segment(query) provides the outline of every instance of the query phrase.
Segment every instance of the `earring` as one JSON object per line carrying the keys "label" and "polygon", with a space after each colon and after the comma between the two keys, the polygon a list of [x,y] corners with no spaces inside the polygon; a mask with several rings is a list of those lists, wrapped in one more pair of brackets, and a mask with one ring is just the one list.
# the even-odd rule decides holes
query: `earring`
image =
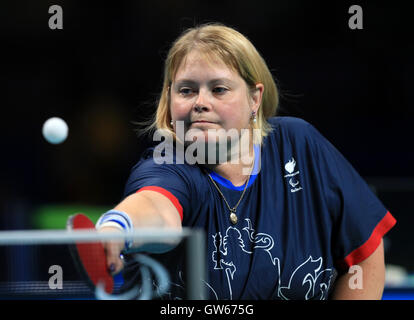
{"label": "earring", "polygon": [[254,124],[255,123],[257,122],[256,112],[253,111],[252,114]]}
{"label": "earring", "polygon": [[173,120],[171,120],[170,123],[171,126],[173,126]]}

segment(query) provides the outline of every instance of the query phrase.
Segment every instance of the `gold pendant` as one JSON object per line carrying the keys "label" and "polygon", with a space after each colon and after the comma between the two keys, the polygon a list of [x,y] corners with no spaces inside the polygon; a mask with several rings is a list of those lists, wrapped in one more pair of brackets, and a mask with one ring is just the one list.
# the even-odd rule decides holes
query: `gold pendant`
{"label": "gold pendant", "polygon": [[230,215],[230,221],[234,224],[236,224],[238,220],[237,216],[233,211]]}

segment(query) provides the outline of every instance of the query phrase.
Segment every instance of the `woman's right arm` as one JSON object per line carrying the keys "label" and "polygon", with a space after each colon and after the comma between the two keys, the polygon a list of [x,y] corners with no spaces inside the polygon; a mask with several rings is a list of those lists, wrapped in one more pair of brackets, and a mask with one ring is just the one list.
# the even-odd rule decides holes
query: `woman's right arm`
{"label": "woman's right arm", "polygon": [[[132,194],[126,198],[113,209],[122,211],[128,214],[132,221],[134,228],[143,228],[147,227],[162,228],[172,228],[180,231],[182,227],[180,215],[177,209],[167,197],[155,191],[145,190],[141,192]],[[120,258],[120,254],[124,247],[124,243],[118,241],[105,242],[104,245],[107,257],[107,266],[111,273],[115,274],[121,271],[123,267],[123,263]],[[98,230],[101,232],[109,232],[120,231],[113,227],[107,227],[103,226]]]}

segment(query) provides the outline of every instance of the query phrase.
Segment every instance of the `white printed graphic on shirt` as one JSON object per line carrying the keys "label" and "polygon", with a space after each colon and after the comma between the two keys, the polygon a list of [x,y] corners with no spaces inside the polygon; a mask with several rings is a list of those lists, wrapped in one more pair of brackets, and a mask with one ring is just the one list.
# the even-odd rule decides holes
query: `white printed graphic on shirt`
{"label": "white printed graphic on shirt", "polygon": [[[247,226],[243,228],[241,232],[238,228],[231,226],[227,228],[224,237],[218,232],[212,236],[215,249],[211,256],[214,266],[214,270],[220,272],[225,272],[228,289],[228,298],[233,299],[233,290],[232,283],[238,267],[233,260],[230,260],[232,256],[231,252],[230,243],[236,243],[241,251],[246,254],[252,254],[254,250],[264,250],[269,256],[269,263],[276,269],[278,277],[278,297],[282,299],[289,299],[293,298],[297,299],[298,293],[302,295],[301,299],[305,299],[316,298],[325,299],[329,290],[332,270],[328,269],[321,270],[323,260],[322,257],[314,260],[311,256],[294,270],[287,285],[283,287],[280,281],[280,262],[279,258],[273,256],[272,249],[275,244],[273,237],[265,233],[256,233],[252,226],[250,219],[245,219]],[[206,283],[217,299],[222,299],[210,284]],[[327,283],[321,281],[325,278],[325,272],[330,276]],[[252,246],[246,246],[253,243],[251,251],[247,249]],[[313,270],[310,274],[309,270]]]}
{"label": "white printed graphic on shirt", "polygon": [[[293,298],[290,295],[295,285],[301,285],[304,293],[306,291],[304,298],[306,300],[318,298],[322,300],[327,298],[328,293],[332,276],[332,269],[327,269],[321,270],[323,258],[313,259],[311,255],[307,260],[296,268],[293,272],[290,278],[288,285],[284,287],[279,287],[279,296],[282,298],[287,300]],[[321,282],[322,278],[323,278],[325,273],[327,273],[329,277],[327,282]],[[313,269],[313,273],[308,271]]]}
{"label": "white printed graphic on shirt", "polygon": [[288,182],[291,188],[290,191],[293,193],[297,192],[303,189],[301,186],[299,181],[296,176],[299,175],[300,171],[295,171],[296,163],[295,159],[292,156],[291,159],[286,163],[284,167],[288,174],[284,175],[285,178],[289,179]]}
{"label": "white printed graphic on shirt", "polygon": [[[226,231],[224,238],[222,236],[220,232],[219,232],[212,236],[214,242],[215,250],[212,254],[212,261],[215,263],[214,270],[224,270],[226,274],[229,291],[229,296],[232,300],[232,281],[237,270],[237,266],[231,261],[225,260],[225,257],[230,256],[228,243],[235,241],[243,252],[247,254],[252,254],[253,252],[246,249],[245,243],[246,239],[243,239],[242,234],[236,227],[229,227]],[[253,250],[261,249],[267,252],[269,255],[271,263],[276,267],[279,273],[280,268],[279,259],[272,256],[271,250],[274,245],[274,240],[270,235],[263,233],[255,233],[254,229],[252,228],[250,219],[245,219],[247,222],[247,226],[241,230],[246,231],[248,239],[246,240],[251,242],[249,243],[254,243]],[[218,259],[218,256],[224,257]]]}

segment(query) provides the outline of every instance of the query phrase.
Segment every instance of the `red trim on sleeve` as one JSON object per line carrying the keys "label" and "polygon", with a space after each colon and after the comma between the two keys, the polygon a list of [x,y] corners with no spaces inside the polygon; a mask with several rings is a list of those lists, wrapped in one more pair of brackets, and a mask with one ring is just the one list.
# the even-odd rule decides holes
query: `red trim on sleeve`
{"label": "red trim on sleeve", "polygon": [[358,248],[354,250],[349,254],[341,261],[340,260],[339,265],[345,269],[349,268],[350,266],[355,265],[361,262],[370,256],[377,248],[381,242],[382,237],[396,224],[396,219],[388,211],[386,214],[376,226],[368,240],[362,245]]}
{"label": "red trim on sleeve", "polygon": [[177,210],[180,216],[182,222],[183,218],[183,209],[181,205],[178,200],[172,193],[165,189],[157,186],[147,186],[138,190],[136,193],[143,191],[154,191],[159,193],[165,196],[170,200]]}

